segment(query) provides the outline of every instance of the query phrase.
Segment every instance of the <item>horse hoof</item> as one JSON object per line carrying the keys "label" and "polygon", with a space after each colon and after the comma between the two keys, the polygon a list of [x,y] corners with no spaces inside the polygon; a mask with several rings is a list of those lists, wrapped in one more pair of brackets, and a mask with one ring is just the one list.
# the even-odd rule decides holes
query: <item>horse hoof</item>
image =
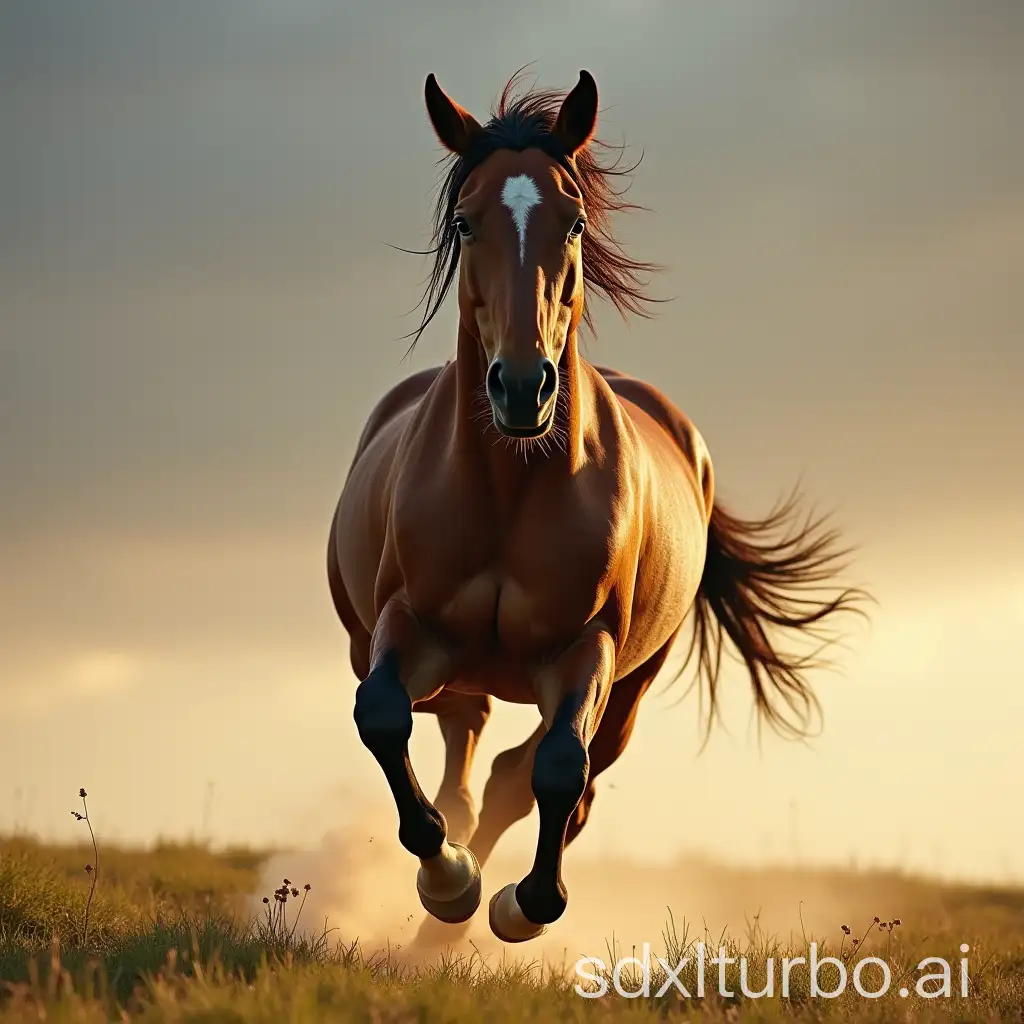
{"label": "horse hoof", "polygon": [[[446,843],[435,864],[423,862],[417,876],[417,889],[421,904],[431,916],[446,924],[460,924],[469,920],[480,906],[482,891],[481,871],[476,857],[467,847],[453,843]],[[427,888],[433,890],[433,894],[426,892]]]}
{"label": "horse hoof", "polygon": [[503,942],[512,943],[528,941],[541,935],[546,931],[546,925],[534,923],[526,918],[518,904],[515,894],[516,883],[509,883],[492,897],[489,903],[489,921],[492,932]]}

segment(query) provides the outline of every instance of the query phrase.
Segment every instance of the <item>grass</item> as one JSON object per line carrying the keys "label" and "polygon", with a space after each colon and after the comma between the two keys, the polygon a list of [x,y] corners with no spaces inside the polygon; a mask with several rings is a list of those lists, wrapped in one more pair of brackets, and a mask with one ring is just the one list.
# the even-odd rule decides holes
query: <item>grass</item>
{"label": "grass", "polygon": [[[817,953],[839,957],[850,971],[861,955],[883,958],[893,976],[889,994],[877,1000],[862,999],[850,987],[836,999],[811,998],[806,967],[792,970],[789,998],[721,998],[716,965],[706,966],[706,998],[685,998],[670,984],[666,995],[656,996],[667,977],[655,961],[649,997],[583,999],[572,989],[578,978],[519,960],[447,955],[426,966],[409,967],[392,954],[369,955],[325,928],[311,939],[297,929],[305,892],[299,879],[266,896],[263,915],[246,916],[247,897],[256,891],[267,854],[248,850],[214,852],[202,845],[159,844],[146,851],[103,847],[103,875],[98,872],[98,846],[93,835],[88,845],[52,847],[24,837],[0,840],[0,1022],[137,1020],[149,1022],[408,1021],[688,1021],[1024,1021],[1024,893],[1018,890],[953,887],[895,876],[837,875],[828,882],[865,895],[865,901],[899,902],[902,920],[878,921],[869,913],[841,928]],[[763,989],[770,958],[778,997],[783,956],[808,956],[808,941],[783,943],[752,922],[742,938],[696,934],[670,920],[659,955],[673,968],[684,955],[692,959],[677,975],[691,996],[696,992],[696,942],[748,959],[747,989]],[[952,964],[952,998],[924,999],[916,993],[918,961],[924,956],[944,956]],[[959,945],[970,943],[970,996],[960,997]],[[835,986],[838,968],[827,964],[818,975],[823,989]],[[726,967],[727,990],[741,992],[738,964]],[[877,966],[864,969],[864,986],[876,986],[882,976]],[[634,969],[622,982],[634,991],[642,980]],[[901,986],[912,990],[906,999],[896,994]],[[766,872],[762,884],[776,884]]]}

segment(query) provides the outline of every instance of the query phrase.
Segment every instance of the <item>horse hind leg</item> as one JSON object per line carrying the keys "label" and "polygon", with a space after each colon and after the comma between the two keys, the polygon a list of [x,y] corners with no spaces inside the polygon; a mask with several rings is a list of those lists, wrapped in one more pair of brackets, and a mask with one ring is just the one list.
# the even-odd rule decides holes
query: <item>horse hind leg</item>
{"label": "horse hind leg", "polygon": [[500,838],[512,825],[528,816],[537,802],[531,784],[531,775],[535,753],[546,732],[543,721],[524,742],[497,755],[492,763],[491,773],[486,783],[478,827],[469,844],[481,864],[486,862]]}
{"label": "horse hind leg", "polygon": [[478,818],[475,803],[469,788],[469,778],[478,742],[491,712],[491,699],[487,696],[455,695],[444,690],[438,697],[416,705],[414,711],[435,713],[445,746],[445,763],[443,776],[434,803],[447,822],[449,840],[462,844],[468,844],[477,827]]}

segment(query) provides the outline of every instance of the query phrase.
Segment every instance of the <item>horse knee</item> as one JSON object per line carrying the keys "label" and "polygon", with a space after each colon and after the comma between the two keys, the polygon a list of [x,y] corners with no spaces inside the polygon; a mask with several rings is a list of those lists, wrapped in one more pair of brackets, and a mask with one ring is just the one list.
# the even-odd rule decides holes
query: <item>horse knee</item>
{"label": "horse knee", "polygon": [[587,749],[580,737],[567,729],[549,731],[538,745],[534,760],[531,782],[533,792],[539,804],[555,813],[563,814],[568,817],[580,802],[587,788],[589,777],[590,760]]}
{"label": "horse knee", "polygon": [[393,656],[386,656],[357,688],[353,716],[361,740],[372,753],[388,752],[405,747],[411,737],[413,725],[411,700],[399,678]]}

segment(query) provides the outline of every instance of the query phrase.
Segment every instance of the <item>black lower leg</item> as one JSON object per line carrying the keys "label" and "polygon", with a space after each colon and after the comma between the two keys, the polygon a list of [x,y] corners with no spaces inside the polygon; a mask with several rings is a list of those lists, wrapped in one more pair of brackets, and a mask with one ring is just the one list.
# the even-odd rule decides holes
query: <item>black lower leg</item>
{"label": "black lower leg", "polygon": [[393,794],[399,815],[399,839],[404,848],[422,860],[439,854],[447,833],[445,818],[426,798],[417,781],[409,759],[408,746],[413,724],[411,700],[399,677],[396,652],[387,652],[356,690],[354,717],[361,740],[381,766]]}
{"label": "black lower leg", "polygon": [[596,793],[593,777],[594,773],[592,763],[591,770],[591,779],[588,784],[584,795],[571,815],[568,824],[564,846],[569,846],[579,835],[587,821]]}
{"label": "black lower leg", "polygon": [[533,763],[532,788],[537,801],[540,821],[537,850],[532,870],[516,887],[516,899],[524,915],[535,924],[550,924],[563,914],[567,904],[567,892],[561,878],[561,865],[568,822],[586,789],[589,775],[589,758],[586,745],[575,722],[579,708],[578,700],[571,696],[565,700],[557,713],[550,729],[538,745]]}

